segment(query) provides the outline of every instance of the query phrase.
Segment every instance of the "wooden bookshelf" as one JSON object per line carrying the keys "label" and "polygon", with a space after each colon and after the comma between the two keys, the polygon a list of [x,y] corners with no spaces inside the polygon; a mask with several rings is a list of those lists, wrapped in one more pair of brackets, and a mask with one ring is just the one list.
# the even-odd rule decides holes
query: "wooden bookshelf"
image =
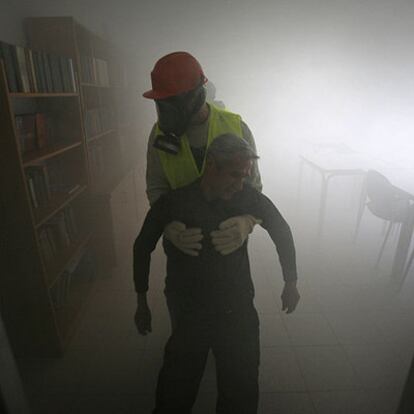
{"label": "wooden bookshelf", "polygon": [[102,85],[91,83],[81,82],[81,86],[85,87],[96,88],[110,88],[110,86],[108,85]]}
{"label": "wooden bookshelf", "polygon": [[87,137],[87,141],[88,143],[94,141],[111,134],[115,133],[115,130],[113,129],[111,129],[104,132],[98,134],[91,137]]}
{"label": "wooden bookshelf", "polygon": [[12,98],[51,98],[62,97],[66,98],[79,97],[78,93],[30,93],[19,92],[15,93],[11,93],[8,95]]}
{"label": "wooden bookshelf", "polygon": [[36,150],[22,155],[23,163],[24,167],[34,164],[41,162],[39,161],[44,161],[48,159],[64,153],[68,151],[82,146],[82,141],[76,141],[70,144],[65,144],[55,145],[44,148],[40,150]]}
{"label": "wooden bookshelf", "polygon": [[96,203],[91,210],[101,212],[91,218],[95,224],[95,239],[100,263],[105,271],[116,265],[116,253],[115,249],[111,207],[111,199],[118,185],[138,160],[137,96],[132,80],[136,73],[134,66],[134,58],[109,41],[98,36],[70,17],[38,17],[26,19],[25,26],[29,44],[33,48],[64,55],[73,60],[78,76],[79,91],[81,103],[85,143],[87,154],[90,189]]}
{"label": "wooden bookshelf", "polygon": [[85,185],[80,187],[74,191],[70,193],[60,193],[54,194],[48,202],[46,206],[40,207],[34,210],[35,222],[35,227],[38,228],[41,226],[70,203],[81,194],[86,191],[87,187]]}
{"label": "wooden bookshelf", "polygon": [[60,252],[60,253],[56,258],[51,264],[46,265],[46,282],[49,289],[56,280],[63,272],[67,267],[73,257],[80,255],[82,251],[86,248],[92,237],[92,232],[82,234],[75,240],[66,248]]}
{"label": "wooden bookshelf", "polygon": [[[91,250],[94,233],[87,221],[91,199],[89,183],[86,145],[82,125],[81,99],[78,93],[10,92],[4,62],[0,60],[0,183],[2,190],[2,235],[5,241],[5,261],[0,279],[1,309],[15,355],[22,356],[57,356],[62,354],[76,325],[93,283],[93,279],[85,276],[85,282],[72,298],[69,293],[65,299],[72,306],[62,319],[62,312],[52,300],[51,287],[71,265],[73,273]],[[26,141],[40,148],[27,152],[25,145]],[[31,129],[22,129],[22,119],[29,120]],[[45,243],[50,243],[48,252]]]}

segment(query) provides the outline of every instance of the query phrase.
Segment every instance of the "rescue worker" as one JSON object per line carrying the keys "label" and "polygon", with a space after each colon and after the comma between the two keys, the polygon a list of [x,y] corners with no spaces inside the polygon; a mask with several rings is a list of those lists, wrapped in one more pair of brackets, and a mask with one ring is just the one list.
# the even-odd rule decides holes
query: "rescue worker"
{"label": "rescue worker", "polygon": [[[217,136],[226,133],[231,133],[245,139],[255,151],[255,142],[249,129],[240,116],[224,110],[206,102],[206,92],[205,85],[207,80],[200,64],[193,56],[186,52],[177,52],[166,55],[157,61],[151,74],[152,89],[142,95],[155,101],[158,119],[151,132],[148,144],[146,177],[147,195],[151,205],[162,195],[170,190],[179,188],[196,180],[204,171],[206,149]],[[234,216],[219,224],[213,243],[218,251],[223,255],[230,254],[241,246],[258,222],[250,215]],[[202,235],[200,228],[187,228],[180,222],[172,222],[165,227],[164,236],[185,254],[196,256],[201,248]],[[257,189],[261,191],[262,186],[256,160],[252,168],[252,173],[248,180]]]}
{"label": "rescue worker", "polygon": [[206,90],[206,101],[221,109],[225,109],[225,105],[223,101],[219,100],[216,99],[216,87],[210,79],[206,84],[205,86]]}
{"label": "rescue worker", "polygon": [[149,284],[150,257],[167,223],[177,220],[190,227],[201,228],[205,237],[203,248],[198,256],[185,255],[167,240],[164,245],[167,256],[167,299],[173,299],[176,313],[176,325],[166,345],[163,365],[160,372],[157,386],[155,414],[189,414],[195,401],[209,351],[212,349],[216,362],[218,393],[216,412],[222,414],[256,414],[258,402],[259,334],[259,319],[253,303],[254,288],[250,272],[247,241],[232,254],[222,255],[215,250],[212,240],[219,223],[231,217],[248,214],[258,218],[276,245],[285,284],[282,296],[282,309],[292,313],[300,300],[296,285],[297,275],[294,243],[289,226],[272,202],[265,196],[249,185],[244,184],[257,157],[247,142],[232,134],[224,134],[213,141],[209,147],[205,168],[202,177],[194,182],[160,197],[152,206],[134,243],[134,280],[138,298],[138,304],[135,320],[139,333],[145,335],[152,331],[151,315],[146,296]]}

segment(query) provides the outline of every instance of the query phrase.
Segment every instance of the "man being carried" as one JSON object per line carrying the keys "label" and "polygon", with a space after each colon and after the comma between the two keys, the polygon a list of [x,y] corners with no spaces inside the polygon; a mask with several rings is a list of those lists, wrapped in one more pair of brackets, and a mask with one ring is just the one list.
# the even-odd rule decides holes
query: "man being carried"
{"label": "man being carried", "polygon": [[228,133],[215,139],[208,150],[205,172],[201,178],[191,184],[168,193],[154,203],[147,215],[140,233],[134,244],[134,279],[139,301],[135,319],[139,333],[144,335],[151,331],[151,313],[146,300],[151,252],[153,251],[167,224],[178,220],[188,227],[201,228],[204,236],[202,248],[197,256],[186,255],[164,238],[164,248],[167,255],[166,295],[173,318],[173,330],[165,349],[164,362],[160,372],[157,386],[155,414],[167,413],[189,414],[195,401],[209,351],[211,348],[216,359],[218,391],[217,414],[256,414],[258,405],[259,323],[258,316],[253,304],[254,288],[251,277],[246,239],[241,248],[227,255],[222,255],[217,248],[215,235],[221,222],[231,217],[248,214],[258,218],[276,245],[285,283],[282,295],[282,310],[293,312],[300,298],[296,286],[297,279],[294,244],[290,229],[278,210],[268,198],[244,182],[249,175],[254,160],[258,158],[246,141]]}

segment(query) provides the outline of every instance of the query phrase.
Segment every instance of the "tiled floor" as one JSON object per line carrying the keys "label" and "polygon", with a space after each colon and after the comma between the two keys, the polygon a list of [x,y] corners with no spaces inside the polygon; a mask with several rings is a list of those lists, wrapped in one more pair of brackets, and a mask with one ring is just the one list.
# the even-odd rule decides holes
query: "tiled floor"
{"label": "tiled floor", "polygon": [[[283,211],[292,225],[297,245],[300,282],[301,302],[295,314],[287,315],[280,310],[281,274],[271,239],[260,229],[256,229],[250,241],[250,253],[256,288],[256,302],[261,321],[260,414],[394,414],[414,347],[413,321],[414,309],[412,300],[414,273],[410,274],[403,291],[398,292],[386,276],[388,261],[380,271],[372,272],[372,264],[375,259],[376,246],[365,242],[363,236],[357,245],[353,244],[351,231],[347,231],[346,212],[340,217],[345,227],[333,237],[332,227],[329,223],[323,240],[315,241],[312,224],[303,224],[303,216],[290,214],[289,204],[292,200],[287,197],[281,201]],[[114,204],[119,262],[110,279],[98,279],[81,324],[65,356],[59,360],[19,360],[26,390],[34,412],[39,414],[124,413],[151,413],[156,379],[162,359],[163,346],[169,334],[169,320],[162,292],[165,259],[160,249],[153,254],[150,303],[153,314],[153,333],[145,337],[138,336],[133,321],[136,299],[132,284],[131,261],[131,246],[146,210],[146,202],[136,204],[133,190],[134,181],[130,176],[120,189]],[[194,410],[195,414],[214,414],[215,390],[214,361],[210,358]],[[134,182],[143,198],[142,177],[137,175]]]}

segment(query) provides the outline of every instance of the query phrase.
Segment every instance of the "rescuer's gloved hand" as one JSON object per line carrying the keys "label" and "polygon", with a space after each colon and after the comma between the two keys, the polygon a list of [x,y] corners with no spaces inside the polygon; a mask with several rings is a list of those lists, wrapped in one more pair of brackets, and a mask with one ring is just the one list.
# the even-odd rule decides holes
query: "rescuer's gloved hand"
{"label": "rescuer's gloved hand", "polygon": [[200,228],[188,228],[188,230],[183,222],[173,221],[166,226],[164,230],[164,236],[178,249],[184,253],[191,256],[199,256],[198,249],[199,251],[202,247],[200,242],[203,238],[203,236]]}
{"label": "rescuer's gloved hand", "polygon": [[210,233],[212,238],[212,242],[216,250],[223,255],[229,254],[241,247],[256,224],[260,224],[262,220],[257,219],[250,215],[244,215],[232,217],[220,223],[219,230],[216,230]]}
{"label": "rescuer's gloved hand", "polygon": [[146,305],[138,305],[135,315],[135,323],[139,333],[142,335],[146,335],[152,331],[151,317],[151,313],[150,308]]}

